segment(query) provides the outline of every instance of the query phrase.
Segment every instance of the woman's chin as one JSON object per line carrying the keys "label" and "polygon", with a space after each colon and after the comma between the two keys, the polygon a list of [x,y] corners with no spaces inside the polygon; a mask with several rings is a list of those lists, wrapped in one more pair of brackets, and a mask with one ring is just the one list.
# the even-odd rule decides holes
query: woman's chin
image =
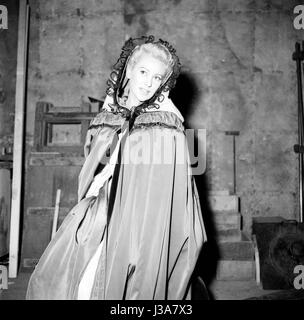
{"label": "woman's chin", "polygon": [[148,95],[141,95],[139,98],[140,103],[142,103],[150,99],[151,99],[152,95],[150,94]]}

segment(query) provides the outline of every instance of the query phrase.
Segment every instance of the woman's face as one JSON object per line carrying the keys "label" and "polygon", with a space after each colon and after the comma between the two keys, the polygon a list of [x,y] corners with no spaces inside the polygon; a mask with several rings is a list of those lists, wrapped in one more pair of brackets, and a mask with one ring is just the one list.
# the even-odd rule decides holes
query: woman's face
{"label": "woman's face", "polygon": [[149,54],[143,53],[139,58],[133,67],[127,69],[127,76],[129,79],[129,97],[128,99],[132,106],[138,105],[143,102],[151,98],[155,93],[162,83],[164,78],[166,75],[167,68],[165,64],[156,58]]}

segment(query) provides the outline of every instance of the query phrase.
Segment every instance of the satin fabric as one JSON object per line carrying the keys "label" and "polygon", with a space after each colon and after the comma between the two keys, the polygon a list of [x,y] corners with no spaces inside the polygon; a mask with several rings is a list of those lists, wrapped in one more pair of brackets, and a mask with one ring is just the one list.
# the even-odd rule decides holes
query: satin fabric
{"label": "satin fabric", "polygon": [[[110,181],[106,181],[100,189],[98,196],[85,197],[96,172],[107,157],[110,149],[115,147],[118,140],[117,134],[126,121],[120,114],[114,114],[105,109],[92,121],[85,145],[85,153],[86,159],[79,177],[78,203],[67,216],[40,259],[30,279],[26,299],[77,299],[78,286],[85,269],[101,242],[103,243],[90,299],[170,299],[178,300],[186,298],[190,283],[190,279],[203,243],[207,239],[195,182],[191,172],[186,139],[182,120],[174,110],[145,112],[136,117],[132,130],[126,134],[124,147],[120,153],[111,182],[111,188],[107,188]],[[167,163],[140,163],[140,154],[132,153],[132,161],[127,162],[127,149],[139,141],[144,131],[151,138],[148,147],[151,154],[168,153],[172,160]],[[160,137],[164,137],[168,143],[165,148],[159,145]]]}

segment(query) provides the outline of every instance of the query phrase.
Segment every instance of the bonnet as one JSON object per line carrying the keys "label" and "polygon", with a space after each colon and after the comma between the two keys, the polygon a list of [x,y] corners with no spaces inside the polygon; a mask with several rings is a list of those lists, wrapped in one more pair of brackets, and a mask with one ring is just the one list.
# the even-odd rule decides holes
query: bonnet
{"label": "bonnet", "polygon": [[156,42],[154,36],[150,35],[151,36],[143,36],[139,38],[129,38],[125,43],[119,58],[113,67],[110,77],[107,82],[108,87],[106,91],[107,95],[104,105],[109,107],[112,113],[120,113],[127,118],[130,116],[130,110],[122,105],[121,101],[127,84],[126,71],[129,60],[132,54],[137,47],[143,44],[151,43],[160,45],[166,48],[172,57],[173,63],[172,70],[152,97],[133,109],[132,113],[135,117],[148,109],[153,108],[159,109],[162,103],[162,110],[171,110],[176,113],[183,120],[182,116],[172,102],[168,97],[169,92],[175,85],[181,69],[181,65],[175,49],[166,41],[160,39]]}

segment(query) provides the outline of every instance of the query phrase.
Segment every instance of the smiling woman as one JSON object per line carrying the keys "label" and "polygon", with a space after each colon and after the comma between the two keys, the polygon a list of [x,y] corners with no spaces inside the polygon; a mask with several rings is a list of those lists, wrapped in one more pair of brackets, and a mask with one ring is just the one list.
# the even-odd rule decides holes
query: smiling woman
{"label": "smiling woman", "polygon": [[129,81],[129,92],[128,107],[131,105],[138,105],[146,100],[151,99],[160,86],[168,79],[172,70],[173,59],[167,49],[160,45],[148,43],[138,47],[134,50],[127,67],[127,78]]}
{"label": "smiling woman", "polygon": [[129,80],[129,96],[127,102],[127,107],[138,105],[144,101],[150,99],[154,95],[156,91],[160,86],[163,78],[165,78],[166,70],[166,66],[162,62],[148,54],[143,54],[134,66],[127,69],[127,77]]}
{"label": "smiling woman", "polygon": [[[71,211],[64,221],[42,256],[30,280],[27,293],[27,299],[131,299],[149,300],[156,299],[182,299],[190,297],[191,278],[197,259],[206,236],[195,182],[191,170],[182,116],[168,96],[169,90],[173,88],[180,71],[180,64],[173,48],[163,40],[156,41],[153,36],[127,40],[108,82],[109,87],[102,111],[91,122],[84,147],[86,159],[79,176],[78,203]],[[170,155],[163,161],[156,161],[154,156],[150,161],[141,161],[146,148],[150,148],[151,154]],[[132,161],[127,161],[129,146],[141,140],[150,143],[142,143],[141,148],[132,148]],[[161,142],[163,137],[166,142],[165,147]]]}

